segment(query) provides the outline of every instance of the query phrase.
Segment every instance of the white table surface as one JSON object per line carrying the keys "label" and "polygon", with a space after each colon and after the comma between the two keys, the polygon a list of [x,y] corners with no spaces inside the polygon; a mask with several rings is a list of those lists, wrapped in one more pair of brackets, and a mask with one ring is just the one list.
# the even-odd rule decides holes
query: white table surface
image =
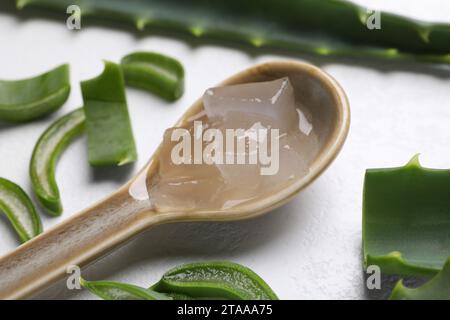
{"label": "white table surface", "polygon": [[[400,166],[407,162],[414,153],[421,152],[424,166],[450,168],[450,72],[422,65],[394,64],[314,57],[298,54],[295,58],[319,65],[337,79],[347,92],[351,104],[352,120],[350,134],[342,152],[330,168],[312,185],[289,204],[263,217],[254,220],[234,223],[195,223],[160,226],[149,231],[82,272],[86,279],[107,279],[147,286],[156,281],[166,270],[180,263],[218,259],[231,260],[249,266],[264,278],[282,299],[366,299],[361,258],[361,199],[364,169],[372,167]],[[183,40],[158,36],[137,37],[129,31],[91,25],[76,33],[65,28],[65,19],[47,19],[37,16],[21,20],[13,13],[0,10],[0,79],[16,79],[40,73],[64,62],[71,63],[73,89],[69,100],[61,110],[46,120],[18,126],[0,125],[0,176],[13,180],[31,193],[28,171],[29,158],[37,138],[54,119],[81,105],[82,101],[78,82],[98,75],[102,69],[101,59],[117,61],[124,55],[135,50],[154,50],[176,57],[184,64],[186,71],[186,93],[177,103],[168,104],[144,92],[133,90],[127,91],[131,116],[140,159],[134,167],[93,170],[87,165],[86,139],[77,140],[64,154],[58,165],[57,176],[65,211],[61,218],[42,217],[46,229],[104,198],[124,183],[145,163],[160,141],[164,129],[171,126],[186,108],[209,87],[238,71],[260,62],[287,57],[279,55],[258,54],[211,44],[191,45]],[[446,0],[361,0],[356,2],[424,19],[450,22],[450,3]],[[59,283],[42,294],[39,298],[63,298],[90,299],[95,297],[85,291],[69,291]],[[0,256],[18,246],[18,241],[6,220],[0,217]]]}

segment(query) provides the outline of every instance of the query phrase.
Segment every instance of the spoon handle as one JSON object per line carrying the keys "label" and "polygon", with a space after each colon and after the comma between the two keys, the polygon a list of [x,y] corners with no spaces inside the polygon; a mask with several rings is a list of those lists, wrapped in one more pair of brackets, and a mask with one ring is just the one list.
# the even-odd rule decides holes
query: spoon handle
{"label": "spoon handle", "polygon": [[0,259],[0,299],[19,299],[28,297],[67,275],[67,268],[71,266],[77,266],[81,267],[101,256],[114,247],[119,245],[150,226],[162,223],[166,216],[158,214],[151,210],[150,201],[138,201],[128,194],[128,188],[124,187],[104,201],[84,211],[24,244],[15,250]]}

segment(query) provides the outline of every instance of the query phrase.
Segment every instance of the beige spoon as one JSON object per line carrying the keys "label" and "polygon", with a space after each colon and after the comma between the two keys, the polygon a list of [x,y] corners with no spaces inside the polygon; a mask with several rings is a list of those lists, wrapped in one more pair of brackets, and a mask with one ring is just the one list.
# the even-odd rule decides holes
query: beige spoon
{"label": "beige spoon", "polygon": [[[274,209],[286,203],[296,194],[315,179],[332,161],[340,150],[347,136],[350,120],[349,106],[345,93],[336,81],[320,69],[309,64],[287,61],[261,64],[241,72],[221,84],[226,85],[272,80],[288,76],[295,90],[295,94],[312,113],[313,123],[318,133],[320,151],[311,165],[309,173],[294,181],[282,190],[275,191],[268,197],[225,210],[203,212],[155,212],[145,194],[147,179],[156,173],[158,149],[145,169],[136,177],[106,200],[74,216],[37,237],[0,259],[0,299],[18,299],[28,297],[64,277],[69,266],[84,266],[148,228],[157,224],[192,221],[227,221],[252,218]],[[188,119],[203,109],[201,98],[183,116],[176,126],[185,125]]]}

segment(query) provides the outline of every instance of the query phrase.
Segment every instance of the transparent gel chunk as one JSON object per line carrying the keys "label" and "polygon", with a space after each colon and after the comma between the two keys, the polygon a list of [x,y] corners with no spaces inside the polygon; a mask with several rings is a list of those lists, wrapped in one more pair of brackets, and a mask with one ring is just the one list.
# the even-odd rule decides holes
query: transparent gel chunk
{"label": "transparent gel chunk", "polygon": [[203,97],[204,108],[209,119],[213,122],[218,120],[232,128],[236,128],[239,124],[232,119],[227,118],[232,114],[237,112],[245,114],[244,119],[251,123],[261,122],[266,126],[270,125],[285,132],[296,128],[298,121],[298,116],[295,110],[295,98],[293,88],[288,78],[282,78],[273,81],[243,84],[237,85],[213,88],[207,90]]}
{"label": "transparent gel chunk", "polygon": [[[172,208],[182,208],[188,210],[210,206],[214,201],[214,197],[218,197],[225,184],[219,170],[215,165],[199,164],[194,164],[193,159],[188,157],[184,158],[182,153],[175,155],[171,153],[179,142],[171,140],[172,133],[181,128],[173,128],[166,130],[160,152],[159,157],[159,173],[157,179],[150,188],[151,197],[159,210],[164,210]],[[180,156],[188,163],[182,164],[175,164],[179,161],[172,158]],[[186,137],[191,140],[191,155],[194,156],[193,143],[193,134]],[[193,130],[187,130],[191,133]]]}

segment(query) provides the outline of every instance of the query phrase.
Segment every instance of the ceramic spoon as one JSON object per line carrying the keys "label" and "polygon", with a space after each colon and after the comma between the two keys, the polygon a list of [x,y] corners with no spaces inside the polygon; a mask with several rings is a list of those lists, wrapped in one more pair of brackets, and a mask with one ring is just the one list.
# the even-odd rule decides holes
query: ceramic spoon
{"label": "ceramic spoon", "polygon": [[[159,224],[192,221],[227,221],[245,219],[259,216],[284,204],[323,172],[340,151],[348,132],[350,120],[349,106],[345,93],[334,79],[321,70],[309,64],[287,61],[265,63],[243,71],[225,81],[220,85],[227,85],[272,80],[288,76],[294,88],[296,96],[312,112],[313,124],[318,133],[319,152],[311,164],[309,173],[297,179],[283,189],[275,191],[268,197],[224,210],[209,211],[171,212],[160,213],[152,209],[146,190],[146,181],[155,174],[157,168],[158,150],[143,170],[133,179],[118,191],[102,202],[74,216],[21,246],[14,251],[0,259],[0,299],[15,299],[26,298],[39,291],[65,276],[67,267],[72,265],[83,266],[91,262],[145,230]],[[201,98],[186,112],[176,126],[186,125],[188,119],[203,109]]]}

